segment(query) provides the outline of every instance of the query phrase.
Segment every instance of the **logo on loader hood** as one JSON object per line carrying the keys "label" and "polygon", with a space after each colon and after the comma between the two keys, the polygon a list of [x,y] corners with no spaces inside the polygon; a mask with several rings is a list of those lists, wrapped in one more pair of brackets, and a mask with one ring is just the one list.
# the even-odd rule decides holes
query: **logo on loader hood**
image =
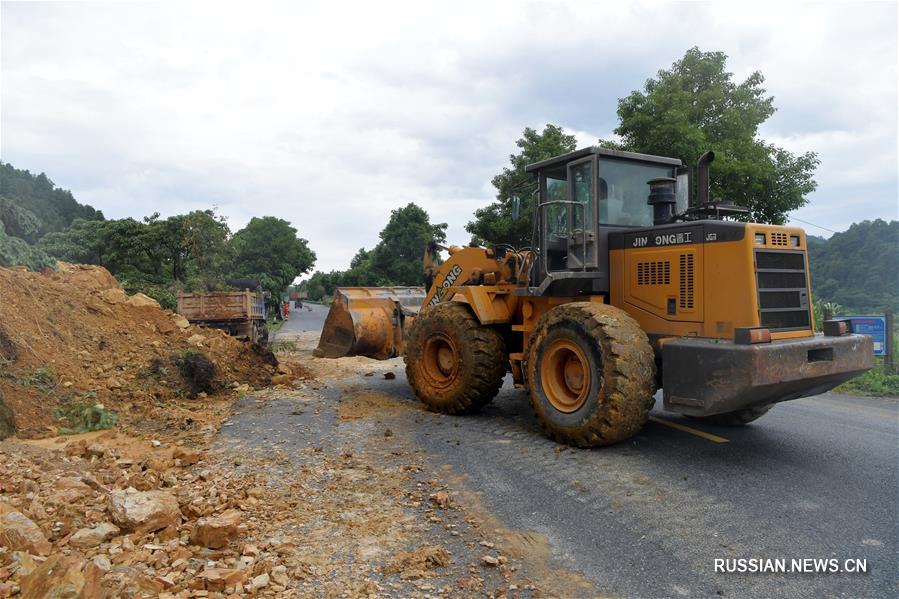
{"label": "logo on loader hood", "polygon": [[458,265],[454,265],[441,284],[436,293],[428,305],[434,305],[442,301],[447,289],[452,286],[461,274],[463,269]]}

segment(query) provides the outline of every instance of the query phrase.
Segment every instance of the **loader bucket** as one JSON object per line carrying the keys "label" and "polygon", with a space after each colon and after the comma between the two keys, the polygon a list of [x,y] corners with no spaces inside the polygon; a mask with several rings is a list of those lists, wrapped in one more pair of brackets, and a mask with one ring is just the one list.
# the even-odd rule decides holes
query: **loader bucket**
{"label": "loader bucket", "polygon": [[420,308],[426,295],[424,288],[410,287],[343,287],[337,289],[321,334],[318,347],[313,354],[319,357],[335,358],[360,355],[380,360],[388,359],[403,354],[403,331]]}

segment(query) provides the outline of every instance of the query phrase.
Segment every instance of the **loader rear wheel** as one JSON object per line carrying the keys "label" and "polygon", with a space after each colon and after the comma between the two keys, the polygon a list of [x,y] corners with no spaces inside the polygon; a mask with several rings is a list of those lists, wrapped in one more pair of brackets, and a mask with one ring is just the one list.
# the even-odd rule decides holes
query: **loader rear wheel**
{"label": "loader rear wheel", "polygon": [[592,447],[612,444],[629,438],[642,428],[654,403],[655,381],[655,367],[654,354],[646,335],[637,323],[620,309],[607,305],[589,302],[576,302],[551,308],[536,325],[529,345],[527,372],[532,407],[545,433],[556,441],[580,447]]}
{"label": "loader rear wheel", "polygon": [[695,416],[689,416],[689,418],[709,424],[721,426],[741,426],[746,425],[756,420],[764,415],[772,408],[774,404],[766,404],[768,405],[757,406],[720,414],[699,417]]}
{"label": "loader rear wheel", "polygon": [[480,324],[467,305],[457,302],[445,302],[426,309],[413,322],[408,334],[405,358],[407,379],[419,399],[432,411],[450,414],[472,413],[481,409],[493,399],[502,385],[508,359],[503,338],[498,331]]}

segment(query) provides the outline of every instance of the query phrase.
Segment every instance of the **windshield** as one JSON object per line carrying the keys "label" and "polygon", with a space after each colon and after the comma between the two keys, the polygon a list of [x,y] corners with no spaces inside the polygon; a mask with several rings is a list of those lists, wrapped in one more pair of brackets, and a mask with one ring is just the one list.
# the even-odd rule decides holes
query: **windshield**
{"label": "windshield", "polygon": [[599,162],[599,207],[600,223],[608,225],[635,226],[647,227],[653,224],[652,208],[647,202],[649,194],[648,180],[660,177],[673,177],[674,169],[669,166],[602,158]]}

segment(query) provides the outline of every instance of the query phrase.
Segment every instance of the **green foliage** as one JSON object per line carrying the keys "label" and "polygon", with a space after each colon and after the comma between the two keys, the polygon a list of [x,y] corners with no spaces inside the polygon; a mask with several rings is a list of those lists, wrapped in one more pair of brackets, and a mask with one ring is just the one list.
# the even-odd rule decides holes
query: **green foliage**
{"label": "green foliage", "polygon": [[882,358],[877,358],[877,362],[874,368],[836,388],[835,392],[856,395],[864,395],[894,397],[899,398],[899,374],[887,372]]}
{"label": "green foliage", "polygon": [[750,219],[758,222],[784,224],[787,213],[807,204],[806,196],[817,188],[813,176],[819,161],[814,151],[796,155],[758,138],[759,127],[775,112],[773,97],[766,95],[763,75],[756,70],[740,83],[734,83],[732,74],[726,70],[727,56],[721,52],[702,52],[694,46],[668,70],[660,70],[655,78],[647,81],[642,91],[636,90],[618,102],[619,125],[615,130],[621,141],[599,141],[603,145],[617,149],[679,158],[689,165],[695,164],[701,154],[708,150],[715,151],[716,159],[711,169],[711,197],[719,197],[750,209]]}
{"label": "green foliage", "polygon": [[812,294],[816,300],[835,302],[843,306],[846,313],[854,312],[881,313],[885,307],[899,312],[899,221],[885,221],[878,219],[853,224],[844,232],[835,234],[826,240],[814,237],[807,237]]}
{"label": "green foliage", "polygon": [[447,223],[432,224],[426,211],[412,202],[406,206],[392,211],[389,221],[380,234],[380,242],[371,250],[360,249],[353,258],[347,271],[316,272],[308,279],[300,284],[298,288],[307,292],[309,300],[316,301],[328,300],[338,286],[420,286],[423,280],[422,265],[423,255],[429,241],[433,239],[440,243],[445,243]]}
{"label": "green foliage", "polygon": [[13,266],[24,266],[31,270],[40,270],[47,267],[56,268],[56,261],[40,249],[32,246],[22,239],[5,234],[3,222],[0,222],[0,266],[6,267]]}
{"label": "green foliage", "polygon": [[47,367],[39,367],[29,374],[16,380],[18,384],[35,388],[45,393],[49,393],[56,385],[55,376],[51,368]]}
{"label": "green foliage", "polygon": [[412,202],[406,206],[393,210],[386,226],[379,234],[380,241],[370,253],[360,250],[354,259],[355,267],[350,269],[350,274],[361,269],[371,272],[385,285],[420,285],[423,279],[422,268],[422,257],[429,241],[436,240],[439,244],[446,241],[447,223],[431,224],[427,212]]}
{"label": "green foliage", "polygon": [[55,412],[56,418],[65,422],[66,426],[60,429],[61,434],[77,434],[113,428],[117,422],[118,416],[113,412],[108,410],[101,404],[72,403],[61,406]]}
{"label": "green foliage", "polygon": [[280,297],[296,277],[309,271],[314,264],[316,257],[305,239],[297,238],[297,230],[286,221],[275,217],[252,218],[246,227],[235,234],[230,244],[233,257],[231,271],[232,277],[260,279],[265,288],[272,292],[272,297]]}
{"label": "green foliage", "polygon": [[[565,134],[561,126],[547,124],[541,133],[527,127],[516,144],[520,149],[519,153],[510,155],[510,166],[493,178],[492,183],[497,190],[496,202],[475,211],[475,219],[466,225],[466,230],[473,235],[473,241],[482,244],[508,244],[518,247],[530,246],[532,242],[533,194],[536,188],[533,175],[525,172],[525,167],[530,164],[576,150],[576,136]],[[512,218],[512,197],[520,197],[520,215],[517,221]]]}
{"label": "green foliage", "polygon": [[9,235],[21,238],[28,242],[33,243],[49,232],[62,230],[69,226],[75,219],[103,220],[102,213],[89,206],[79,204],[69,191],[57,188],[45,174],[33,175],[29,171],[16,169],[7,163],[0,162],[0,219]]}

